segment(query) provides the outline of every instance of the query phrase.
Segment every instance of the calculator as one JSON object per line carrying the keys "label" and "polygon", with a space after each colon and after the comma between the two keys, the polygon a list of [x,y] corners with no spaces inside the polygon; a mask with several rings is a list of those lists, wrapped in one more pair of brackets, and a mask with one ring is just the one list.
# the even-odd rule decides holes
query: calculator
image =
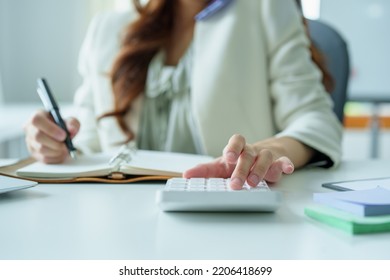
{"label": "calculator", "polygon": [[279,208],[282,200],[281,193],[275,190],[271,190],[266,182],[262,181],[255,187],[250,187],[246,182],[241,190],[232,190],[229,185],[230,179],[218,178],[193,178],[189,179],[183,178],[172,178],[166,181],[165,186],[158,190],[156,194],[156,200],[157,204],[162,211],[192,211],[215,212],[273,212]]}

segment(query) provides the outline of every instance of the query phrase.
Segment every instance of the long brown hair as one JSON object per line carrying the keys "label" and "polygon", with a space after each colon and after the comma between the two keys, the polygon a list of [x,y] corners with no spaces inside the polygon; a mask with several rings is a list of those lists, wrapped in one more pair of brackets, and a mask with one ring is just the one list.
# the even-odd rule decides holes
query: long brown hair
{"label": "long brown hair", "polygon": [[[324,85],[325,89],[330,94],[333,90],[335,85],[334,84],[334,80],[329,72],[326,64],[326,60],[324,56],[320,51],[314,44],[311,40],[310,48],[309,46],[311,57],[313,61],[318,67],[322,73],[322,84]],[[306,29],[306,33],[309,35],[307,23],[307,21],[304,17],[303,21]]]}
{"label": "long brown hair", "polygon": [[[313,61],[318,67],[322,73],[322,84],[324,85],[325,89],[328,93],[331,93],[334,89],[335,85],[334,84],[334,80],[328,70],[325,57],[315,45],[311,39],[309,50],[310,48],[311,57]],[[307,19],[303,16],[303,12],[301,0],[296,0],[297,5],[300,10],[302,15],[302,19],[304,24],[306,33],[310,40],[310,36],[308,27],[308,23]]]}
{"label": "long brown hair", "polygon": [[[125,31],[120,51],[114,62],[110,75],[114,98],[114,110],[110,112],[103,114],[99,119],[106,117],[115,117],[121,129],[127,137],[127,141],[134,139],[134,133],[125,121],[125,116],[130,109],[133,101],[144,91],[149,63],[158,51],[165,46],[169,38],[173,23],[174,6],[170,0],[150,0],[144,5],[141,4],[142,0],[133,0],[135,6],[139,14],[138,19],[129,25]],[[312,43],[310,49],[313,61],[317,64],[323,74],[323,83],[328,92],[333,88],[333,81],[326,68],[324,58]]]}
{"label": "long brown hair", "polygon": [[129,25],[125,31],[120,51],[115,60],[110,74],[112,87],[114,96],[114,110],[110,112],[103,114],[99,119],[106,117],[115,117],[121,129],[126,135],[128,141],[134,138],[134,134],[129,126],[125,122],[124,118],[126,114],[131,108],[132,102],[143,92],[146,82],[148,65],[157,52],[164,46],[169,38],[173,20],[173,6],[170,0],[149,0],[146,5],[141,4],[142,0],[133,0],[135,6],[139,14],[139,18]]}

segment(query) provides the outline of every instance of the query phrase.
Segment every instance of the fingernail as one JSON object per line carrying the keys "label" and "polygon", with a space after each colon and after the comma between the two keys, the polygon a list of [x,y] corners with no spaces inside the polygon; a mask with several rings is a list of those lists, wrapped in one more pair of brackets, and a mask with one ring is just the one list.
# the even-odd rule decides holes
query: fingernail
{"label": "fingernail", "polygon": [[59,130],[56,134],[56,140],[60,141],[64,141],[66,137],[66,135],[65,131],[61,130]]}
{"label": "fingernail", "polygon": [[68,126],[68,130],[72,130],[72,131],[76,129],[76,127],[73,123],[69,123]]}
{"label": "fingernail", "polygon": [[260,179],[257,175],[253,174],[249,176],[247,180],[250,185],[253,186],[257,186],[260,180]]}
{"label": "fingernail", "polygon": [[291,173],[295,170],[294,169],[293,165],[288,165],[286,169],[286,173],[290,174]]}
{"label": "fingernail", "polygon": [[238,189],[242,189],[243,183],[244,182],[240,179],[236,177],[237,178],[232,178],[230,182],[230,186],[231,188],[236,190]]}

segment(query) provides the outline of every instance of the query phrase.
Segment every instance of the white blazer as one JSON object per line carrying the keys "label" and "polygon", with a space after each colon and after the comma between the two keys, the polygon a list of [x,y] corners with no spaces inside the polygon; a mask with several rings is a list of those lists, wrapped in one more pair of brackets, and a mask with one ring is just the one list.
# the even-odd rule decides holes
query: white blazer
{"label": "white blazer", "polygon": [[[332,102],[321,83],[321,74],[311,59],[308,47],[309,42],[306,36],[300,15],[293,0],[235,0],[227,7],[206,20],[197,22],[193,39],[194,55],[191,92],[193,113],[200,142],[206,155],[219,156],[230,137],[236,133],[242,134],[249,144],[275,135],[292,137],[319,151],[327,156],[336,164],[340,161],[342,127],[332,110]],[[83,151],[107,151],[125,138],[114,118],[106,118],[97,123],[96,118],[113,109],[113,97],[108,74],[120,47],[120,42],[123,30],[136,16],[135,12],[117,13],[112,12],[98,15],[93,19],[81,50],[79,68],[83,78],[83,83],[76,93],[75,102],[79,107],[80,132],[74,141]],[[136,100],[131,112],[126,117],[135,133],[137,133],[138,125],[143,96]]]}

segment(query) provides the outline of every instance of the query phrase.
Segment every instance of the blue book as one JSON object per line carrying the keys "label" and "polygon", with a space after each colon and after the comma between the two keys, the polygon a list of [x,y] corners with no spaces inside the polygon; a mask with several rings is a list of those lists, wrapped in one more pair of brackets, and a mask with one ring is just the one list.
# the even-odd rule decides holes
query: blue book
{"label": "blue book", "polygon": [[357,191],[329,192],[327,193],[317,193],[313,194],[313,201],[317,203],[341,210],[353,214],[361,216],[367,216],[390,215],[390,190],[381,187],[377,187],[372,189]]}

